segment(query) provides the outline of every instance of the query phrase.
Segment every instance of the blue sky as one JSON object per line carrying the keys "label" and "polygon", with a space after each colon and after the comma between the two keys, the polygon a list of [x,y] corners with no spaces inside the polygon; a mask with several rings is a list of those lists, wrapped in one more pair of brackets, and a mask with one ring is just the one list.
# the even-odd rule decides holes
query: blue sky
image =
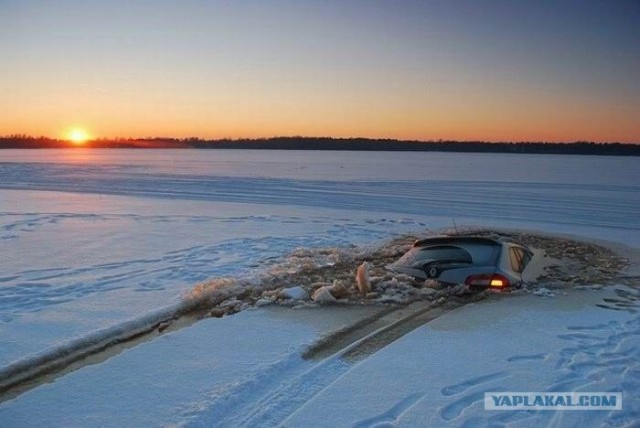
{"label": "blue sky", "polygon": [[640,128],[635,117],[640,110],[640,1],[93,1],[0,1],[0,51],[4,60],[0,72],[0,134],[21,133],[61,136],[71,127],[82,127],[95,136],[147,136],[156,135],[220,137],[291,135],[352,136],[435,139],[640,141]]}

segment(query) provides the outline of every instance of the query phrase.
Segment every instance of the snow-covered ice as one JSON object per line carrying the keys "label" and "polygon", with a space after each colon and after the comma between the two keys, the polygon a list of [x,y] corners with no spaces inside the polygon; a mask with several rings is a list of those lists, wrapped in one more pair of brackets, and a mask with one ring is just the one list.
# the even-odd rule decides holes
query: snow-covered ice
{"label": "snow-covered ice", "polygon": [[242,407],[252,394],[256,396],[295,374],[308,370],[314,364],[301,358],[300,350],[324,332],[339,327],[341,323],[354,322],[373,311],[368,308],[327,308],[326,313],[312,310],[294,310],[287,313],[281,307],[246,311],[230,317],[203,320],[189,327],[127,350],[98,365],[90,365],[21,395],[17,399],[0,404],[0,421],[2,426],[154,426],[199,421],[205,426],[220,425],[224,415]]}
{"label": "snow-covered ice", "polygon": [[[0,369],[54,351],[125,325],[140,325],[141,320],[177,306],[200,282],[219,277],[251,278],[285,259],[294,249],[335,248],[377,243],[406,232],[422,232],[458,224],[510,227],[576,235],[640,247],[640,175],[636,158],[489,154],[224,151],[170,150],[78,150],[0,150]],[[366,416],[350,412],[337,423],[373,425],[390,421],[414,426],[429,411],[435,424],[508,422],[505,416],[486,414],[463,392],[477,393],[473,379],[492,375],[489,351],[470,364],[474,351],[464,346],[483,341],[497,349],[515,341],[513,351],[494,359],[512,385],[542,390],[563,377],[567,364],[593,364],[596,356],[620,375],[609,388],[637,389],[637,366],[626,363],[628,356],[605,357],[616,350],[599,348],[567,362],[549,349],[562,345],[567,349],[589,346],[564,328],[616,323],[610,330],[624,333],[625,347],[637,349],[638,326],[630,312],[601,309],[593,303],[607,295],[593,294],[595,300],[584,310],[567,309],[548,319],[542,302],[554,307],[573,300],[586,301],[585,294],[564,296],[552,291],[544,298],[531,294],[463,307],[419,329],[352,367],[338,357],[316,364],[297,358],[305,344],[357,315],[342,315],[310,331],[287,318],[314,310],[262,308],[219,319],[207,320],[128,349],[100,364],[87,366],[0,404],[0,425],[87,425],[93,420],[116,426],[130,411],[141,416],[131,418],[133,425],[188,423],[210,425],[226,410],[229,422],[258,422],[265,414],[246,414],[265,397],[239,386],[245,380],[269,378],[261,392],[279,391],[278,375],[313,395],[300,394],[296,407],[273,401],[272,421],[325,421],[322,411],[344,393],[341,405],[355,404],[366,377],[383,385],[362,395],[380,393],[369,402],[358,402]],[[507,313],[495,326],[503,335],[493,335],[485,324],[475,323],[453,342],[453,333],[435,331],[434,326],[492,317],[495,308]],[[517,338],[519,320],[513,308],[520,308],[532,327],[526,336],[548,351],[532,352]],[[424,389],[416,387],[425,367],[415,362],[442,366]],[[617,416],[601,415],[599,421],[621,425],[635,413],[624,411]],[[445,375],[445,366],[466,356],[465,371]],[[616,339],[607,329],[588,333],[608,343]],[[433,395],[440,389],[464,383],[460,393]],[[301,374],[307,369],[323,380],[314,386]],[[527,383],[526,374],[540,372],[542,381]],[[381,367],[388,364],[405,370],[401,376]],[[438,346],[442,353],[429,353],[422,341]],[[523,356],[546,353],[544,358],[518,359],[520,347]],[[530,419],[544,424],[555,422],[537,414]],[[247,350],[264,340],[263,353]],[[222,406],[225,399],[236,404],[233,411]],[[630,410],[638,412],[637,403],[629,402]],[[340,379],[354,379],[351,388]],[[71,398],[61,406],[60,397]],[[214,367],[224,367],[224,376]]]}
{"label": "snow-covered ice", "polygon": [[[450,312],[414,331],[356,365],[308,400],[283,421],[285,426],[300,426],[309,421],[322,421],[323,426],[447,426],[483,427],[488,426],[638,426],[640,411],[640,361],[637,357],[640,341],[640,292],[622,287],[621,291],[631,291],[627,298],[634,311],[618,311],[595,306],[605,299],[622,299],[612,289],[596,291],[589,290],[573,291],[553,299],[542,299],[533,295],[522,295],[471,304]],[[567,392],[623,392],[623,411],[484,411],[484,393],[498,391]],[[273,407],[281,404],[272,399]]]}

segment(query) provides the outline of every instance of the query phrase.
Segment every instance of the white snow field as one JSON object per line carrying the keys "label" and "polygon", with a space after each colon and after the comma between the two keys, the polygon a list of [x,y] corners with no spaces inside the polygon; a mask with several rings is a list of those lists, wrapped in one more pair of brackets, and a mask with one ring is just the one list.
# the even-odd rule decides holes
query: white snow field
{"label": "white snow field", "polygon": [[[297,152],[212,150],[2,150],[0,158],[0,375],[17,365],[37,364],[42,356],[62,353],[122,329],[135,328],[159,313],[175,310],[199,281],[224,276],[251,278],[297,249],[375,245],[399,234],[460,225],[500,226],[570,234],[640,247],[640,174],[638,158],[494,154]],[[637,314],[637,291],[620,286],[601,290],[579,290],[544,298],[534,295],[500,296],[451,311],[372,354],[353,361],[339,353],[322,360],[305,360],[300,356],[305,347],[332,331],[371,314],[373,307],[257,308],[219,319],[207,319],[120,351],[19,394],[6,395],[0,404],[0,426],[158,426],[167,425],[222,426],[372,426],[517,425],[633,426],[640,423],[640,365],[640,320]],[[485,391],[623,391],[622,411],[485,411],[478,397]],[[630,304],[612,307],[613,298]]]}

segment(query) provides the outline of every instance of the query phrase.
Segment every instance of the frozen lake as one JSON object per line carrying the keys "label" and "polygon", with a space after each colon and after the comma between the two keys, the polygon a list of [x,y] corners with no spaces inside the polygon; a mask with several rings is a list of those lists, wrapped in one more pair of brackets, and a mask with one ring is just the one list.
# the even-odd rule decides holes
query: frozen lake
{"label": "frozen lake", "polygon": [[316,248],[375,243],[401,233],[451,226],[453,218],[458,225],[510,226],[602,238],[637,246],[640,242],[640,175],[637,158],[495,154],[320,152],[305,151],[161,150],[6,150],[0,151],[0,343],[0,367],[76,338],[174,303],[199,281],[220,276],[249,276],[298,247]]}

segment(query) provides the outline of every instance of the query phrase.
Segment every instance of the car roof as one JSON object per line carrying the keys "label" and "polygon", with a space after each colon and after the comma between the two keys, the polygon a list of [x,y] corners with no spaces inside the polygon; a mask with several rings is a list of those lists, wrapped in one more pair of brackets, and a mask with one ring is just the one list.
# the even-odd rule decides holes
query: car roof
{"label": "car roof", "polygon": [[467,235],[459,235],[455,236],[437,236],[415,241],[412,247],[420,247],[432,245],[444,245],[467,244],[476,244],[494,246],[498,246],[511,241],[501,238],[492,238],[483,236]]}

